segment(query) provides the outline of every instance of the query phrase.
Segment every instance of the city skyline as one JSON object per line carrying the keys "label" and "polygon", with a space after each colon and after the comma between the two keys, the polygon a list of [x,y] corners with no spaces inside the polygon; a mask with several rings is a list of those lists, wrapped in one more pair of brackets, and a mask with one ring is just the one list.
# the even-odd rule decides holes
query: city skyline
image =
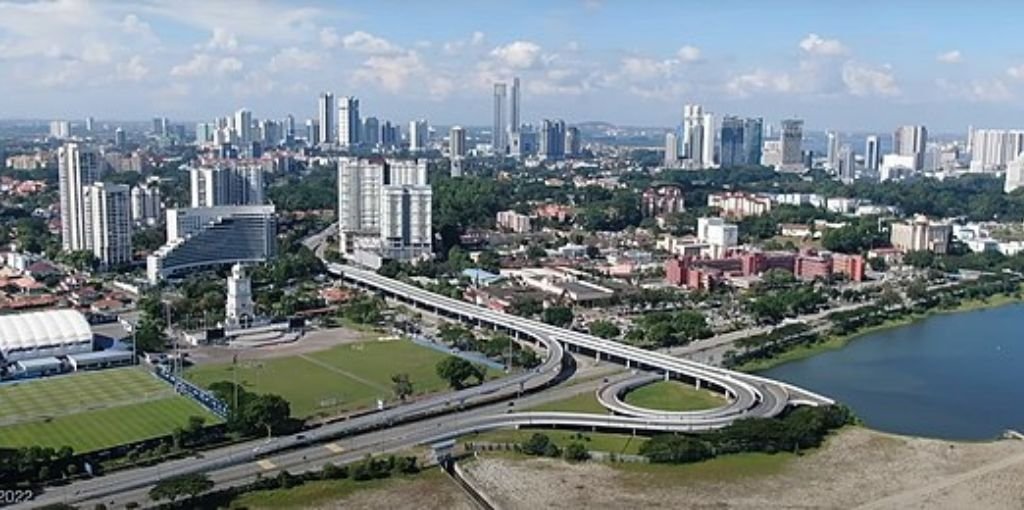
{"label": "city skyline", "polygon": [[[672,126],[680,123],[683,103],[699,103],[720,114],[807,119],[809,128],[872,131],[903,124],[925,124],[940,132],[962,132],[967,126],[1012,127],[1024,104],[1024,54],[995,41],[1014,21],[1003,14],[1008,1],[974,6],[975,17],[959,18],[937,1],[927,9],[876,2],[817,4],[811,13],[800,1],[767,9],[744,1],[727,7],[655,2],[642,6],[621,2],[532,3],[521,11],[544,15],[535,18],[514,12],[485,16],[498,7],[455,2],[442,6],[313,2],[287,3],[150,2],[143,5],[65,0],[56,2],[0,3],[0,68],[9,79],[0,84],[0,93],[9,99],[0,108],[0,118],[85,118],[139,120],[158,115],[190,120],[206,119],[211,112],[245,107],[263,117],[316,118],[317,96],[322,90],[362,99],[364,114],[403,121],[422,117],[441,125],[488,125],[493,84],[521,77],[524,124],[550,117],[576,122],[601,120],[626,125]],[[927,32],[944,33],[943,39],[929,38]],[[468,9],[478,16],[455,16]]]}

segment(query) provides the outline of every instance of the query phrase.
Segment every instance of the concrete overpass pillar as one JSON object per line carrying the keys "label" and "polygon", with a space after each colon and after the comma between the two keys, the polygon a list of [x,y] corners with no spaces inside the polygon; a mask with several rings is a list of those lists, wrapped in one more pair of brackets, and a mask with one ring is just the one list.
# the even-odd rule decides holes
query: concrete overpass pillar
{"label": "concrete overpass pillar", "polygon": [[601,355],[600,351],[597,351],[595,354],[595,360],[596,362],[600,362],[601,360]]}
{"label": "concrete overpass pillar", "polygon": [[698,378],[696,378],[695,381],[695,388],[699,390],[701,389],[701,380]]}
{"label": "concrete overpass pillar", "polygon": [[667,370],[665,373],[664,371],[664,378],[663,380],[667,382],[668,381],[670,380],[670,374]]}
{"label": "concrete overpass pillar", "polygon": [[631,367],[631,360],[627,358],[625,361],[625,365],[627,369],[630,369]]}

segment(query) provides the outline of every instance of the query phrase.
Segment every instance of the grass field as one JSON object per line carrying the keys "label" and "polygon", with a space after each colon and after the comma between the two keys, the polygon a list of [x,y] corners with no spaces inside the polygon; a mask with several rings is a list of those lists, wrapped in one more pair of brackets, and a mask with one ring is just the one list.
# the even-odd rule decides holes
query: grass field
{"label": "grass field", "polygon": [[708,390],[699,390],[689,385],[676,381],[659,381],[633,390],[627,393],[624,399],[626,403],[643,408],[678,412],[711,409],[725,405],[727,401],[721,396]]}
{"label": "grass field", "polygon": [[[408,373],[417,396],[444,390],[448,385],[436,375],[435,366],[447,355],[405,340],[388,341],[374,341],[343,345],[315,353],[254,361],[240,361],[236,368],[229,364],[199,365],[186,370],[186,377],[203,387],[218,381],[231,381],[236,374],[238,384],[253,392],[278,394],[290,402],[293,416],[300,418],[331,415],[375,406],[377,398],[389,401],[394,398],[390,379],[393,374]],[[488,377],[499,377],[500,371],[488,371]]]}
{"label": "grass field", "polygon": [[593,391],[589,391],[564,399],[550,402],[532,407],[528,409],[529,411],[566,412],[572,412],[602,414],[607,414],[608,412],[600,403]]}
{"label": "grass field", "polygon": [[482,442],[499,443],[521,443],[527,440],[534,434],[539,433],[548,436],[556,445],[563,448],[574,442],[581,442],[588,450],[621,454],[638,454],[639,448],[646,440],[646,438],[620,434],[581,432],[567,430],[547,429],[539,429],[499,430],[464,436],[459,440],[463,443],[467,442],[478,443]]}
{"label": "grass field", "polygon": [[229,508],[264,508],[271,509],[294,508],[307,508],[317,506],[321,508],[343,507],[347,498],[360,491],[385,490],[402,483],[418,482],[425,486],[442,486],[454,483],[436,466],[413,475],[404,475],[366,481],[357,481],[350,479],[323,481],[311,481],[294,488],[257,491],[244,494],[232,501]]}
{"label": "grass field", "polygon": [[176,427],[185,425],[190,416],[202,416],[211,424],[219,420],[193,401],[175,394],[171,387],[139,368],[119,368],[56,377],[0,386],[0,447],[39,446],[59,447],[68,446],[81,453],[170,434]]}

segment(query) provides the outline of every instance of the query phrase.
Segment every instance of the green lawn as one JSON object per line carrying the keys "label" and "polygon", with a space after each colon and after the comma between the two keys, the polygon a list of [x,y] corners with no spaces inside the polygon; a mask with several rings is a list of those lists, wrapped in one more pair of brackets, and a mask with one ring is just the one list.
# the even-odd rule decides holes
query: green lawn
{"label": "green lawn", "polygon": [[211,424],[220,421],[195,402],[175,394],[168,385],[139,368],[133,367],[82,373],[24,382],[0,387],[0,447],[45,446],[58,448],[66,445],[81,453],[170,434],[176,427],[185,425],[190,416],[202,416]]}
{"label": "green lawn", "polygon": [[593,391],[586,391],[575,396],[560,400],[538,405],[527,410],[532,411],[545,412],[573,412],[603,414],[607,414],[607,410],[601,405]]}
{"label": "green lawn", "polygon": [[624,399],[626,403],[643,408],[678,412],[711,409],[725,405],[728,401],[720,395],[708,390],[699,390],[690,385],[675,381],[659,381],[633,390],[627,393]]}
{"label": "green lawn", "polygon": [[613,465],[618,469],[630,475],[627,479],[628,484],[638,489],[678,484],[690,480],[729,481],[745,477],[774,475],[782,471],[797,455],[792,453],[785,452],[776,454],[758,453],[740,453],[724,455],[696,463],[688,464],[677,464],[621,463]]}
{"label": "green lawn", "polygon": [[279,489],[250,492],[242,495],[231,502],[230,508],[266,508],[271,509],[324,507],[342,507],[343,500],[357,491],[386,488],[390,485],[408,480],[414,480],[439,486],[452,483],[439,468],[430,468],[414,475],[400,476],[364,481],[358,481],[347,479],[324,481],[311,481],[289,489]]}
{"label": "green lawn", "polygon": [[[237,382],[251,392],[278,394],[290,402],[293,416],[300,418],[332,415],[375,406],[378,398],[387,401],[394,399],[390,377],[398,373],[408,373],[417,395],[441,391],[448,385],[436,375],[435,367],[446,355],[438,351],[417,345],[407,340],[361,342],[339,346],[321,352],[255,361],[240,361],[237,367],[227,364],[199,365],[186,370],[186,377],[200,385],[207,386],[218,381],[233,381],[233,370],[238,369]],[[501,371],[488,371],[488,378],[501,376]]]}

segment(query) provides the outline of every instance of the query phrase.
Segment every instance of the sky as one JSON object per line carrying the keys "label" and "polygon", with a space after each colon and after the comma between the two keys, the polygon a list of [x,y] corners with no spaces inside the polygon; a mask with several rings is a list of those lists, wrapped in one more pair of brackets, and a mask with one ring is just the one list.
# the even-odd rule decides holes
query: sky
{"label": "sky", "polygon": [[668,126],[679,124],[683,103],[699,103],[719,115],[805,118],[808,128],[847,131],[891,131],[894,125],[924,123],[934,132],[966,132],[967,127],[1024,127],[1024,45],[1015,42],[1020,30],[1019,0],[951,1],[802,0],[748,1],[478,0],[333,2],[252,0],[38,1],[0,0],[0,118],[77,119],[89,115],[101,119],[140,120],[162,115],[180,121],[206,120],[248,107],[256,117],[279,117],[292,112],[300,122],[314,115],[319,92],[358,96],[362,113],[400,122],[423,117],[436,124],[487,125],[490,121],[493,83],[519,76],[523,82],[523,121],[562,117],[570,122],[602,120],[625,125]]}

